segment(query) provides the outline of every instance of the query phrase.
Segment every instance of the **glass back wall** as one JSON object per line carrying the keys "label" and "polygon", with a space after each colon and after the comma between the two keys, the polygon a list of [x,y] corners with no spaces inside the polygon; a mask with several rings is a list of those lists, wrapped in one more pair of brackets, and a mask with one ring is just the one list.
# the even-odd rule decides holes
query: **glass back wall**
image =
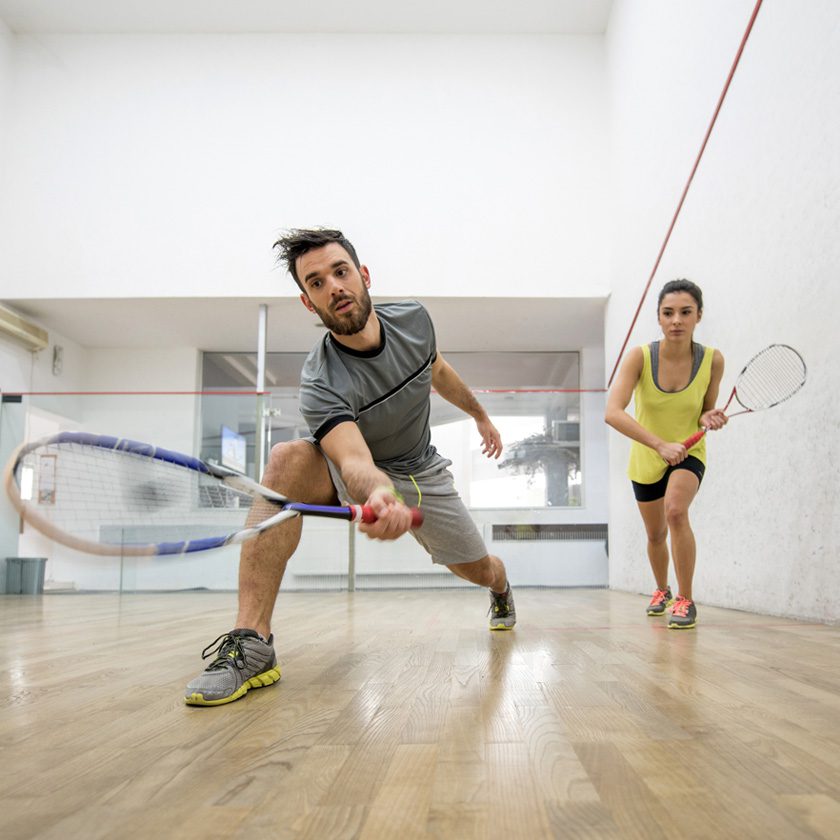
{"label": "glass back wall", "polygon": [[[505,449],[500,460],[490,460],[481,455],[481,442],[472,419],[434,393],[431,414],[433,444],[451,461],[457,485],[468,506],[475,509],[498,509],[576,507],[582,504],[584,473],[581,456],[581,415],[579,354],[575,352],[450,353],[445,357],[477,395],[500,432]],[[201,457],[222,460],[222,436],[239,435],[244,439],[248,474],[255,475],[256,439],[262,427],[267,446],[309,435],[299,410],[298,395],[299,375],[306,353],[269,353],[266,360],[266,386],[270,395],[260,410],[265,416],[263,421],[254,412],[253,391],[256,385],[256,355],[243,353],[205,353],[203,368],[201,423],[202,434]],[[231,399],[229,391],[242,389],[242,399]],[[214,398],[212,389],[224,389],[225,394]]]}

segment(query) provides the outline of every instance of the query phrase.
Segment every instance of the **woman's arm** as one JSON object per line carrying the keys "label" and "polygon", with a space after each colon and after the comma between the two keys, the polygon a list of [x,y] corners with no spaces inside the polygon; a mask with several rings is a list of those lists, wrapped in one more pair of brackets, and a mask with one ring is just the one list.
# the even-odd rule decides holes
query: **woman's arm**
{"label": "woman's arm", "polygon": [[703,410],[698,423],[706,429],[720,429],[728,422],[728,418],[723,411],[714,407],[719,395],[719,389],[724,370],[724,359],[719,350],[714,350],[710,382],[704,398]]}
{"label": "woman's arm", "polygon": [[605,414],[605,422],[626,436],[654,450],[670,465],[678,464],[687,458],[686,448],[680,443],[664,441],[642,426],[625,411],[642,373],[644,361],[642,347],[635,347],[629,352],[609,393]]}

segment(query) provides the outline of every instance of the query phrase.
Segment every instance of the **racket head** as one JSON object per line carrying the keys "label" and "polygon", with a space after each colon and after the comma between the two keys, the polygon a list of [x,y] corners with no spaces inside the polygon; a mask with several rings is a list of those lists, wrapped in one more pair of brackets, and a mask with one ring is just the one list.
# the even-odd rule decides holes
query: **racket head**
{"label": "racket head", "polygon": [[268,519],[288,500],[243,476],[180,453],[129,440],[77,432],[67,432],[19,446],[4,471],[4,486],[14,507],[25,521],[53,540],[74,549],[99,556],[148,556],[194,552],[241,541],[235,538],[245,529],[245,521],[255,504],[263,504],[266,512],[258,519]]}
{"label": "racket head", "polygon": [[734,390],[735,399],[746,411],[756,411],[770,408],[794,396],[804,386],[807,376],[807,368],[803,358],[794,348],[784,344],[772,344],[762,350],[747,363],[739,374]]}

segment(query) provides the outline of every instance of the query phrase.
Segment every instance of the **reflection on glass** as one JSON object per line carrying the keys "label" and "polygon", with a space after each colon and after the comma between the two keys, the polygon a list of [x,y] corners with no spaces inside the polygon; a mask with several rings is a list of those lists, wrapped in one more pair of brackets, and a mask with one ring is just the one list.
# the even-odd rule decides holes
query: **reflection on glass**
{"label": "reflection on glass", "polygon": [[20,477],[20,497],[22,501],[31,501],[33,497],[34,477],[34,467],[29,465],[24,465],[21,470]]}

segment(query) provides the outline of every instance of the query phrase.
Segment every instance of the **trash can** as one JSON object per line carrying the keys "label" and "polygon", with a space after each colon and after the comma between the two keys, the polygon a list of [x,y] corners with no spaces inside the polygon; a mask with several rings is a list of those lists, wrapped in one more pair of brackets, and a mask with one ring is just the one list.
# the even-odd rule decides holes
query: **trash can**
{"label": "trash can", "polygon": [[45,568],[46,558],[33,558],[14,557],[6,559],[6,594],[42,594],[44,589]]}

